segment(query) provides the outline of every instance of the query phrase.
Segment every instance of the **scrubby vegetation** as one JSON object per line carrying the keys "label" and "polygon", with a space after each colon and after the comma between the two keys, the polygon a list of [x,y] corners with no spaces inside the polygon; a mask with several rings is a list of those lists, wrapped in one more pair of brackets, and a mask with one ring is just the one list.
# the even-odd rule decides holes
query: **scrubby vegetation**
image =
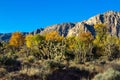
{"label": "scrubby vegetation", "polygon": [[116,36],[110,34],[108,29],[106,25],[102,24],[98,24],[94,25],[96,33],[97,34],[93,35],[89,32],[82,32],[77,35],[79,36],[74,36],[66,37],[60,36],[58,32],[55,31],[49,32],[43,35],[38,35],[40,34],[34,35],[31,34],[24,36],[19,32],[17,32],[13,33],[11,39],[7,42],[0,42],[0,80],[119,80],[120,78],[120,69],[119,64],[120,60],[120,38]]}

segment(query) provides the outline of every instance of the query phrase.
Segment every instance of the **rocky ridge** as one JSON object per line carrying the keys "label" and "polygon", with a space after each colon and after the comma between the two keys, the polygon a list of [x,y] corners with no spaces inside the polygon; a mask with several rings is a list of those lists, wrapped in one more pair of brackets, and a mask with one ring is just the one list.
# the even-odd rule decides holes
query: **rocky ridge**
{"label": "rocky ridge", "polygon": [[[99,14],[90,18],[87,20],[82,21],[77,23],[66,23],[58,24],[51,26],[49,26],[43,29],[43,28],[38,29],[32,32],[29,33],[33,34],[41,34],[41,35],[51,31],[58,31],[60,35],[65,36],[77,36],[80,31],[85,31],[83,32],[90,31],[94,36],[95,34],[95,30],[93,26],[96,24],[102,23],[107,25],[107,26],[110,31],[111,35],[118,35],[116,36],[120,37],[120,12],[110,11],[106,12],[102,14]],[[0,36],[0,41],[5,41],[9,40],[9,37],[10,39],[12,33],[7,33],[5,34],[1,33]],[[28,33],[24,33],[24,35],[28,34]]]}

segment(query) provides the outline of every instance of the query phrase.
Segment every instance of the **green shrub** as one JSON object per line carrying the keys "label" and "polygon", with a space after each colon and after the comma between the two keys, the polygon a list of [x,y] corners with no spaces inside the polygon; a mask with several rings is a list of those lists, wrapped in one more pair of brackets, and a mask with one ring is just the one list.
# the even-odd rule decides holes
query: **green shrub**
{"label": "green shrub", "polygon": [[3,65],[14,65],[16,61],[17,57],[17,56],[13,54],[14,55],[5,54],[7,55],[4,55],[0,56],[0,63]]}
{"label": "green shrub", "polygon": [[0,68],[0,77],[2,77],[6,75],[7,73],[6,69],[4,68]]}
{"label": "green shrub", "polygon": [[120,72],[116,70],[112,69],[114,68],[109,68],[108,70],[103,73],[99,73],[99,74],[95,76],[93,80],[120,80]]}
{"label": "green shrub", "polygon": [[45,64],[47,68],[52,69],[59,68],[63,68],[65,66],[59,62],[58,62],[51,60],[47,60],[46,62],[45,60],[44,66]]}
{"label": "green shrub", "polygon": [[35,57],[34,56],[30,56],[26,59],[30,62],[33,63],[35,61]]}

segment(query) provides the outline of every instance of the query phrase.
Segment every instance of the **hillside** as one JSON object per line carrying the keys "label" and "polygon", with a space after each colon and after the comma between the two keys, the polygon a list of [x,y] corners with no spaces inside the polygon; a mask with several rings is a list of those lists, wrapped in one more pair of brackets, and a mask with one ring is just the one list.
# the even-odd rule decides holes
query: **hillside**
{"label": "hillside", "polygon": [[88,20],[76,23],[68,23],[58,24],[51,26],[49,26],[44,29],[41,28],[36,30],[32,32],[22,32],[7,33],[5,34],[1,33],[0,36],[1,40],[0,45],[0,80],[120,80],[120,30],[119,21],[120,17],[120,13],[118,12],[117,12],[110,11],[103,14],[100,14],[90,18]]}

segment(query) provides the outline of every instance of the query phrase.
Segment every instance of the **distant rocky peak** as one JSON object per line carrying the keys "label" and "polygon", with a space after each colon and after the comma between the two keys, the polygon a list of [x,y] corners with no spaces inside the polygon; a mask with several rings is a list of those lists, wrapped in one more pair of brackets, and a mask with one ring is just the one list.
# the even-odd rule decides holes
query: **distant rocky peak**
{"label": "distant rocky peak", "polygon": [[110,10],[110,11],[105,12],[104,14],[109,16],[110,15],[119,15],[120,13],[120,12]]}

